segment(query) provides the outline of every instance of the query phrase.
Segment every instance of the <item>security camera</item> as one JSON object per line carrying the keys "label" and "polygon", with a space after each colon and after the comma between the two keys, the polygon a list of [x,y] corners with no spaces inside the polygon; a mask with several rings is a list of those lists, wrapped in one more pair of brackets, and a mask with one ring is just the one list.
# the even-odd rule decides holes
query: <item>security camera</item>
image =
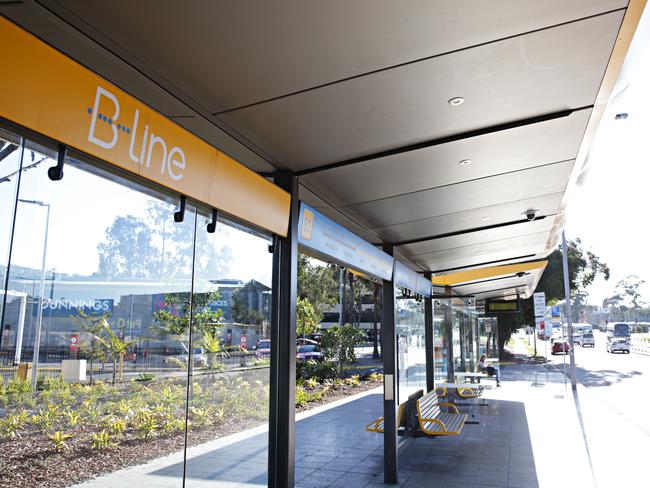
{"label": "security camera", "polygon": [[539,210],[535,209],[529,209],[524,212],[523,213],[528,221],[533,221],[536,219],[537,215],[539,212]]}

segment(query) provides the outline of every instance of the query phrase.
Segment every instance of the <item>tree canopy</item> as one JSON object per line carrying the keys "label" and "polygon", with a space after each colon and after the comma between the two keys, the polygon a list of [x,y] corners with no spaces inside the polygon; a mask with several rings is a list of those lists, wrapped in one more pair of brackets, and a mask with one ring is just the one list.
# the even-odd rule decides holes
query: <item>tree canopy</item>
{"label": "tree canopy", "polygon": [[[584,249],[580,239],[567,242],[567,252],[569,272],[569,283],[572,300],[584,301],[586,296],[585,290],[593,282],[600,273],[607,281],[610,275],[609,267],[596,255],[592,252]],[[547,258],[548,263],[535,291],[545,293],[547,303],[552,304],[565,299],[563,275],[562,249],[559,245]],[[534,324],[534,315],[532,298],[522,301],[522,312],[515,314],[498,314],[499,345],[500,351],[514,331],[526,324]],[[576,307],[575,314],[579,313],[578,307]]]}

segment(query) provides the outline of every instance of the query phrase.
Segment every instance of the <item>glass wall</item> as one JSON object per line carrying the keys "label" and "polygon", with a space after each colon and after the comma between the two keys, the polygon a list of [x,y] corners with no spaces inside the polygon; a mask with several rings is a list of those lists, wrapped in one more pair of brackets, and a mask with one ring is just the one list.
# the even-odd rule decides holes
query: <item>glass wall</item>
{"label": "glass wall", "polygon": [[[272,264],[268,237],[221,219],[212,234],[206,230],[212,214],[188,204],[181,223],[175,217],[179,201],[78,156],[67,159],[62,181],[50,181],[47,171],[57,163],[54,149],[0,131],[0,270],[2,387],[0,393],[0,464],[14,466],[0,474],[0,485],[10,485],[13,479],[35,477],[33,457],[38,451],[42,475],[57,476],[67,485],[135,464],[150,462],[145,472],[151,486],[180,486],[215,481],[215,485],[235,479],[239,484],[266,485],[267,436],[217,445],[215,439],[268,423],[269,349],[257,351],[255,345],[269,334]],[[105,486],[120,486],[130,481],[128,472],[105,480]],[[83,470],[65,468],[83,458]]]}
{"label": "glass wall", "polygon": [[489,358],[498,358],[498,319],[495,317],[478,317],[477,320],[479,333],[478,338],[479,358],[483,353]]}
{"label": "glass wall", "polygon": [[449,299],[434,299],[433,304],[434,336],[434,380],[435,384],[447,382],[448,362],[448,358],[450,351],[447,337],[446,330],[451,325],[446,321],[446,317],[449,313],[448,310],[451,304]]}
{"label": "glass wall", "polygon": [[397,287],[395,307],[398,362],[398,404],[406,401],[409,395],[419,389],[426,390],[426,361],[424,315],[424,301],[404,296]]}

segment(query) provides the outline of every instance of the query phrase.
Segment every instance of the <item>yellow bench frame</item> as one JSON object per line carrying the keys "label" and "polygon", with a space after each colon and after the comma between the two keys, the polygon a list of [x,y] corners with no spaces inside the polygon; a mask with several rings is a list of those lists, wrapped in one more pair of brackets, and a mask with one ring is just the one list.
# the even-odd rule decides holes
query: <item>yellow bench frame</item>
{"label": "yellow bench frame", "polygon": [[[437,396],[436,390],[430,392],[418,400],[416,404],[417,408],[419,426],[421,431],[428,436],[446,436],[459,435],[465,422],[461,423],[459,431],[449,431],[442,420],[434,418],[427,418],[422,416],[420,405],[420,401],[428,395],[433,394]],[[438,407],[447,407],[453,410],[451,413],[458,415],[463,415],[467,418],[467,414],[461,414],[455,404],[450,402],[438,402]],[[438,432],[428,430],[425,425],[426,422],[435,423],[441,427],[442,431]]]}

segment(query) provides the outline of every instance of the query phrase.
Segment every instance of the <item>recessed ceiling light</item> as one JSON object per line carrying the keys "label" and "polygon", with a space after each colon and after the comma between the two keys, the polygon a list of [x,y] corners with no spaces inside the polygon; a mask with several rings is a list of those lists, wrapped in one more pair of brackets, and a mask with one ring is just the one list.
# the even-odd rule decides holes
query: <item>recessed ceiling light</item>
{"label": "recessed ceiling light", "polygon": [[459,162],[459,163],[461,166],[468,165],[472,163],[472,160],[470,159],[464,159],[460,161]]}
{"label": "recessed ceiling light", "polygon": [[448,102],[450,105],[455,106],[461,105],[464,101],[464,98],[462,97],[454,97],[450,99],[449,98]]}

